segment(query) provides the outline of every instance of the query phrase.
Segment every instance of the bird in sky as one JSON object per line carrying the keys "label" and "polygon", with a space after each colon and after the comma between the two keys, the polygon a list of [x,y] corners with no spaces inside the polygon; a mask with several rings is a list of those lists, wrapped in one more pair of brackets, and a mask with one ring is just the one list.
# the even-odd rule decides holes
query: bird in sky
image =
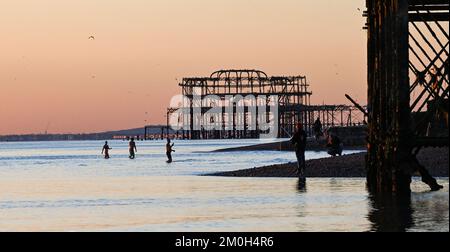
{"label": "bird in sky", "polygon": [[88,39],[96,40],[95,39],[95,37],[91,35],[91,37],[90,35]]}

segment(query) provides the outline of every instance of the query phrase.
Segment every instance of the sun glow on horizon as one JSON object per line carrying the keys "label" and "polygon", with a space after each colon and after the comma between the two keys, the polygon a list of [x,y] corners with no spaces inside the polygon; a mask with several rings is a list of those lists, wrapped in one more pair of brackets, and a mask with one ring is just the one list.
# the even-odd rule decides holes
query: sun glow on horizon
{"label": "sun glow on horizon", "polygon": [[259,69],[270,75],[306,75],[311,88],[313,104],[339,104],[348,103],[343,94],[350,93],[358,102],[366,103],[366,33],[361,29],[365,22],[361,11],[364,7],[364,0],[331,1],[327,0],[243,0],[174,0],[86,1],[46,1],[4,0],[0,9],[0,28],[4,34],[0,48],[0,135],[36,133],[81,133],[107,131],[141,127],[145,124],[165,124],[165,114],[171,97],[180,93],[178,82],[183,77],[206,76],[219,69]]}

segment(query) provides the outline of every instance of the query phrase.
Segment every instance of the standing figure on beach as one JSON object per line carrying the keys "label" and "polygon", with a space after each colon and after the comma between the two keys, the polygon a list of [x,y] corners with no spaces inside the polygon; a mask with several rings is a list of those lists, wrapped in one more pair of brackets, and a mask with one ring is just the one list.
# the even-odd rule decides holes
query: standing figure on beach
{"label": "standing figure on beach", "polygon": [[166,153],[168,160],[165,162],[170,163],[172,162],[172,157],[171,153],[176,151],[173,149],[174,143],[171,144],[171,142],[169,138],[167,138],[166,151]]}
{"label": "standing figure on beach", "polygon": [[135,157],[135,152],[137,152],[136,143],[134,142],[134,138],[131,138],[130,142],[129,143],[129,153],[130,153],[129,157],[130,159],[134,159]]}
{"label": "standing figure on beach", "polygon": [[111,158],[110,157],[109,154],[109,150],[111,149],[108,144],[108,141],[105,141],[105,143],[102,149],[102,154],[104,154],[104,158],[107,159]]}
{"label": "standing figure on beach", "polygon": [[314,123],[313,130],[314,128],[315,136],[316,140],[319,140],[322,135],[323,137],[322,126],[319,116]]}
{"label": "standing figure on beach", "polygon": [[305,131],[304,131],[302,123],[298,123],[296,131],[291,139],[291,143],[293,144],[298,164],[298,174],[300,179],[305,179],[305,153],[307,136]]}

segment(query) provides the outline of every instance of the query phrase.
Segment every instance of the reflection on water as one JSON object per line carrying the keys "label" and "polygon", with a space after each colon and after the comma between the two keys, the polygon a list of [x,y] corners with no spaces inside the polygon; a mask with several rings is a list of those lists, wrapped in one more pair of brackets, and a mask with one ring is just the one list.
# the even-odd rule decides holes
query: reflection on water
{"label": "reflection on water", "polygon": [[439,180],[439,182],[445,181],[446,185],[444,190],[436,192],[431,192],[425,189],[425,185],[417,180],[413,181],[412,188],[414,192],[409,195],[401,195],[397,196],[387,195],[369,195],[369,200],[370,208],[368,218],[372,224],[371,231],[384,232],[424,231],[444,231],[448,232],[449,214],[448,178],[445,180]]}
{"label": "reflection on water", "polygon": [[[0,231],[196,231],[200,232],[213,231],[372,231],[449,231],[449,219],[448,178],[440,179],[445,188],[437,192],[429,192],[428,187],[418,180],[413,180],[411,197],[405,199],[374,197],[366,194],[364,178],[309,178],[305,181],[294,178],[229,178],[198,176],[194,175],[218,171],[247,168],[267,164],[295,160],[294,153],[266,152],[219,153],[199,152],[242,145],[239,141],[176,142],[177,149],[176,162],[170,165],[165,163],[164,142],[139,142],[137,160],[127,159],[127,142],[111,141],[114,151],[110,160],[104,160],[99,154],[103,142],[88,141],[79,142],[0,143]],[[317,158],[327,153],[307,153],[308,158]]]}
{"label": "reflection on water", "polygon": [[370,196],[365,192],[365,178],[308,178],[306,182],[293,178],[231,178],[187,176],[175,176],[171,177],[118,177],[114,178],[96,177],[88,179],[84,178],[33,179],[13,180],[0,178],[0,231],[196,231],[200,232],[217,231],[251,231],[260,232],[291,231],[449,231],[449,219],[448,178],[438,180],[446,186],[443,191],[431,192],[419,181],[414,181],[415,192],[408,198],[383,198]]}
{"label": "reflection on water", "polygon": [[414,225],[413,216],[414,211],[411,204],[411,195],[401,195],[397,196],[389,195],[370,195],[369,200],[371,207],[369,213],[368,218],[372,223],[371,231],[384,232],[402,232],[406,231]]}
{"label": "reflection on water", "polygon": [[297,184],[297,188],[299,193],[306,193],[307,191],[306,183],[306,179],[303,178],[299,178]]}

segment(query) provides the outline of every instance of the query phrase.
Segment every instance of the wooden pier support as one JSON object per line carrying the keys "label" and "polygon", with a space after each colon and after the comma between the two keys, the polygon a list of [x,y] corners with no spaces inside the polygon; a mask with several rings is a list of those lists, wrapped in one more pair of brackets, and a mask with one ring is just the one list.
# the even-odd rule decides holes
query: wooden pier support
{"label": "wooden pier support", "polygon": [[[392,0],[366,0],[367,12],[368,50],[368,128],[367,181],[368,189],[372,192],[388,192],[401,194],[410,192],[411,175],[415,172],[421,173],[424,182],[428,184],[433,191],[441,188],[427,172],[425,167],[420,165],[415,156],[422,146],[416,140],[420,135],[420,131],[414,127],[415,123],[411,120],[414,107],[411,107],[411,87],[415,86],[410,84],[409,70],[415,68],[409,57],[410,46],[409,39],[411,35],[409,31],[409,15],[414,15],[413,22],[448,22],[448,16],[440,15],[434,17],[429,5],[435,5],[448,11],[448,1],[435,0],[430,2],[422,1]],[[446,80],[445,73],[441,81],[446,81],[447,85],[443,86],[442,99],[448,99],[448,74]],[[431,60],[430,65],[423,71],[427,72],[436,62]],[[447,40],[448,48],[448,34],[443,33]],[[448,59],[440,69],[445,69],[444,65],[448,63]],[[443,51],[449,53],[444,45]],[[421,19],[421,13],[427,17]],[[412,5],[414,12],[410,14]],[[435,99],[438,103],[441,99]],[[433,114],[429,110],[427,114]]]}

